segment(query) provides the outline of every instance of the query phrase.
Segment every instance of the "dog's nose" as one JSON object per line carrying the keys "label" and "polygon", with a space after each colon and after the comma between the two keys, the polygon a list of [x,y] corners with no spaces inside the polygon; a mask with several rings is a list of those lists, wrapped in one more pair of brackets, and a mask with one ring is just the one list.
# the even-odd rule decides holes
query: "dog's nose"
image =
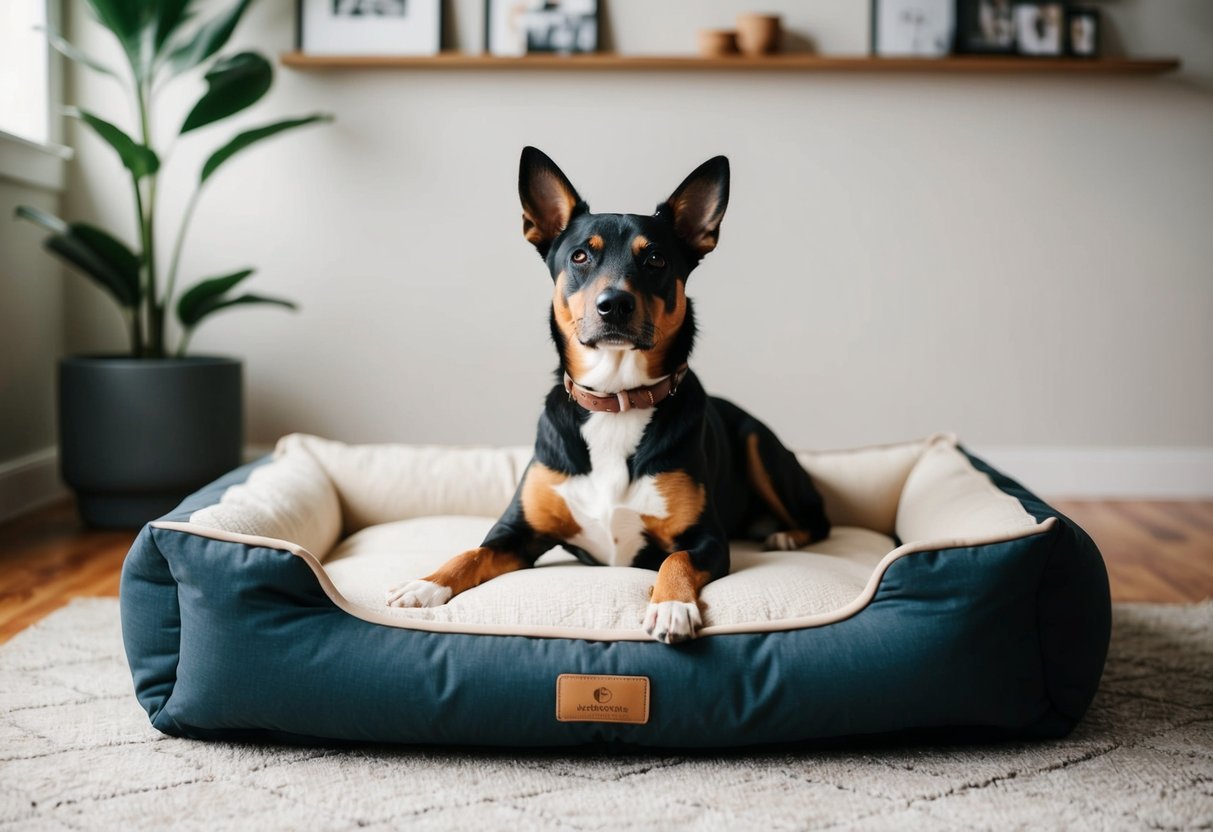
{"label": "dog's nose", "polygon": [[601,317],[607,322],[625,322],[630,318],[636,307],[635,297],[629,292],[619,289],[608,289],[600,294],[596,300],[596,307]]}

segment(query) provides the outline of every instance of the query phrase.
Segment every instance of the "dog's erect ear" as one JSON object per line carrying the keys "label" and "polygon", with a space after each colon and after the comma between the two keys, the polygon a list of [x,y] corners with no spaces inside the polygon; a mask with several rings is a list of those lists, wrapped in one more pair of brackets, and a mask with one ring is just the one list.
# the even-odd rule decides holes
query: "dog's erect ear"
{"label": "dog's erect ear", "polygon": [[546,256],[552,242],[565,230],[573,216],[589,209],[564,174],[548,156],[534,147],[528,146],[522,150],[519,177],[519,193],[523,209],[524,235],[538,250],[541,256]]}
{"label": "dog's erect ear", "polygon": [[720,225],[728,203],[730,170],[728,159],[723,156],[717,156],[702,164],[686,178],[665,203],[658,206],[656,215],[671,218],[678,236],[700,257],[713,250],[717,243]]}

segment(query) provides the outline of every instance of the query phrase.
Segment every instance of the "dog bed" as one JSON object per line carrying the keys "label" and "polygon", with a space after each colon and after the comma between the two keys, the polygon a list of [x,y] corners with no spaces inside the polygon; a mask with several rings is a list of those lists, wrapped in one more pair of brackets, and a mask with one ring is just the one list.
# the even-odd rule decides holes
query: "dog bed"
{"label": "dog bed", "polygon": [[476,545],[509,500],[530,456],[528,450],[349,445],[300,434],[281,439],[272,457],[239,469],[186,499],[178,509],[141,531],[124,565],[121,592],[123,634],[137,695],[156,728],[168,734],[200,738],[261,738],[523,746],[611,742],[657,747],[731,746],[922,730],[950,736],[1060,736],[1079,721],[1099,684],[1109,636],[1110,606],[1106,573],[1099,552],[1082,530],[1026,490],[967,453],[949,436],[853,451],[805,453],[799,457],[822,492],[834,529],[829,539],[798,552],[763,552],[750,543],[734,543],[732,572],[702,591],[704,625],[697,640],[672,647],[650,640],[640,627],[655,572],[583,565],[554,549],[533,569],[507,574],[431,609],[390,609],[383,600],[387,586],[428,572],[452,555]]}

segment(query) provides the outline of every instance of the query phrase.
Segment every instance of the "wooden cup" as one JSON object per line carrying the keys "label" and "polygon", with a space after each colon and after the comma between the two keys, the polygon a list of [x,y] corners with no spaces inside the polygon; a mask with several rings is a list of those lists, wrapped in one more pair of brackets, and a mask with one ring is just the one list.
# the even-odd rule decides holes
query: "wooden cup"
{"label": "wooden cup", "polygon": [[698,47],[700,55],[704,57],[717,57],[738,54],[738,40],[736,32],[729,30],[715,30],[703,29],[698,31]]}
{"label": "wooden cup", "polygon": [[781,18],[777,15],[748,13],[737,16],[737,42],[742,52],[752,56],[773,54],[779,51],[781,44]]}

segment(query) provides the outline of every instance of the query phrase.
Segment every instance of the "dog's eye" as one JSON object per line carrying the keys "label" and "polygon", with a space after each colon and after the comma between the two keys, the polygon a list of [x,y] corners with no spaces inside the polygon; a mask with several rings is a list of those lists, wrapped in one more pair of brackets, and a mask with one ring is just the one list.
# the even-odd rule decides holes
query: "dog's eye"
{"label": "dog's eye", "polygon": [[656,269],[660,269],[666,267],[666,260],[661,254],[654,252],[649,254],[645,262],[646,266]]}
{"label": "dog's eye", "polygon": [[583,264],[588,261],[588,256],[587,252],[581,249],[577,249],[572,253],[571,258],[572,262],[576,264]]}

